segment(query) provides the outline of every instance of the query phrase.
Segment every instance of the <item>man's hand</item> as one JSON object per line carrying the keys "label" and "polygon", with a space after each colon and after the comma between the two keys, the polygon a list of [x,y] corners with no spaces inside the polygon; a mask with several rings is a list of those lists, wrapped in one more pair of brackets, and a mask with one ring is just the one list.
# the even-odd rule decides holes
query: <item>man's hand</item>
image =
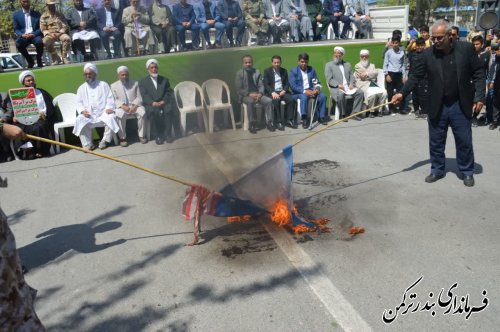
{"label": "man's hand", "polygon": [[366,21],[370,21],[371,19],[372,18],[368,15],[365,15],[365,19]]}
{"label": "man's hand", "polygon": [[390,75],[386,75],[385,78],[386,78],[386,82],[390,83],[391,81],[392,83],[392,79]]}
{"label": "man's hand", "polygon": [[395,94],[394,94],[391,100],[391,102],[397,105],[398,104],[403,100],[403,95],[401,93],[397,93]]}
{"label": "man's hand", "polygon": [[210,26],[213,26],[215,24],[215,20],[211,19],[209,20],[207,20],[207,24]]}
{"label": "man's hand", "polygon": [[82,111],[81,113],[84,117],[89,118],[90,116],[90,112],[85,110],[86,111]]}
{"label": "man's hand", "polygon": [[79,24],[79,25],[81,29],[85,29],[87,25],[88,24],[84,21],[81,21]]}
{"label": "man's hand", "polygon": [[129,109],[129,113],[132,114],[136,113],[138,106],[136,105],[132,105]]}
{"label": "man's hand", "polygon": [[104,111],[108,114],[110,114],[114,113],[114,110],[113,109],[107,109]]}
{"label": "man's hand", "polygon": [[307,91],[306,89],[304,93],[307,97],[311,98],[315,96],[314,91],[309,89]]}
{"label": "man's hand", "polygon": [[52,33],[48,34],[54,39],[59,40],[59,38],[61,34],[59,33]]}
{"label": "man's hand", "polygon": [[322,17],[320,14],[316,16],[316,21],[319,21],[317,22],[321,21]]}
{"label": "man's hand", "polygon": [[350,83],[349,86],[349,90],[352,90],[354,87],[353,83]]}
{"label": "man's hand", "polygon": [[120,107],[126,112],[129,113],[130,111],[130,107],[124,104]]}
{"label": "man's hand", "polygon": [[344,90],[344,86],[341,82],[340,84],[339,82],[338,87],[340,90]]}
{"label": "man's hand", "polygon": [[273,92],[272,95],[272,99],[276,100],[280,99],[280,94],[279,94],[275,92]]}
{"label": "man's hand", "polygon": [[4,124],[3,127],[3,136],[9,139],[14,140],[18,140],[25,139],[25,134],[22,129],[16,126],[8,124]]}
{"label": "man's hand", "polygon": [[473,111],[475,115],[479,114],[479,113],[481,110],[484,104],[482,104],[484,103],[479,101],[479,102],[474,103],[473,110]]}

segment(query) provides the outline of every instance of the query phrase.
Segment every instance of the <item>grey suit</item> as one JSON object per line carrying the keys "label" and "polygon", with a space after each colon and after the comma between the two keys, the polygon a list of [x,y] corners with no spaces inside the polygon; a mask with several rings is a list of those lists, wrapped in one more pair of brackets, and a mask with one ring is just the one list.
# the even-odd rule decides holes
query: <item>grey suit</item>
{"label": "grey suit", "polygon": [[[339,64],[335,64],[334,61],[330,61],[325,66],[325,76],[330,92],[331,97],[336,101],[341,116],[348,116],[351,112],[347,112],[346,95],[338,88],[339,84],[349,85],[350,84],[355,85],[355,77],[354,77],[351,64],[343,61]],[[364,94],[361,89],[357,89],[355,93],[352,95],[353,101],[353,107],[351,111],[355,113],[361,111],[364,97]],[[346,83],[344,84],[344,77],[339,66],[343,65]]]}
{"label": "grey suit", "polygon": [[[268,19],[271,32],[273,36],[273,43],[281,43],[281,38],[282,34],[286,33],[290,29],[290,25],[285,15],[283,8],[285,0],[265,0],[264,4],[266,9],[266,19]],[[281,18],[281,20],[274,20],[273,17]]]}
{"label": "grey suit", "polygon": [[[142,99],[139,88],[138,82],[130,79],[125,85],[119,80],[110,85],[110,87],[114,97],[116,106],[115,113],[119,120],[118,123],[120,127],[119,135],[122,140],[126,139],[126,120],[130,118],[137,118],[138,134],[140,138],[145,138],[144,131],[144,120],[146,112],[144,107],[142,105]],[[135,113],[126,112],[123,107],[123,105],[131,107],[137,106]]]}
{"label": "grey suit", "polygon": [[[257,104],[253,98],[249,96],[249,78],[246,69],[242,69],[237,72],[235,81],[236,87],[238,94],[240,103],[244,103],[247,104],[249,121],[251,124],[256,122],[256,116],[255,105]],[[264,95],[264,90],[263,78],[259,70],[253,68],[252,78],[254,83],[257,87],[259,92],[262,96],[260,103],[264,108],[265,110],[266,123],[273,122],[272,99]]]}
{"label": "grey suit", "polygon": [[314,36],[311,21],[308,15],[307,9],[304,0],[283,0],[282,10],[285,17],[289,22],[290,26],[290,30],[291,36],[294,42],[299,42],[301,38],[306,39],[308,38],[312,40],[313,36]]}

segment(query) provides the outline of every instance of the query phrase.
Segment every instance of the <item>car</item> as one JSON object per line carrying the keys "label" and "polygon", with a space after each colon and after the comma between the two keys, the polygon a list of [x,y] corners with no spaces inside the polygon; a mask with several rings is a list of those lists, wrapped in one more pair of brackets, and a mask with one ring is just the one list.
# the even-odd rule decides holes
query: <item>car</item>
{"label": "car", "polygon": [[0,53],[0,72],[8,72],[12,71],[21,70],[25,68],[25,60],[20,53]]}

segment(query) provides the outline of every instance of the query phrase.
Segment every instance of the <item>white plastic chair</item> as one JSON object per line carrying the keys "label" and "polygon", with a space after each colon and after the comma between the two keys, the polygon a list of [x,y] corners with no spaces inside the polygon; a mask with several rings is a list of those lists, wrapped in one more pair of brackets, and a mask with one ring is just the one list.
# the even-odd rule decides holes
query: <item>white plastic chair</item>
{"label": "white plastic chair", "polygon": [[[220,110],[224,111],[229,114],[231,121],[233,130],[236,129],[233,108],[231,104],[230,91],[228,85],[224,81],[217,79],[209,79],[203,83],[201,87],[205,97],[205,104],[208,114],[208,130],[211,134],[214,129],[214,117],[215,111]],[[227,114],[225,114],[224,121],[227,126]],[[224,102],[223,97],[225,94],[227,97],[227,102]]]}
{"label": "white plastic chair", "polygon": [[[188,113],[198,113],[198,123],[201,127],[201,121],[200,116],[202,117],[205,128],[208,128],[207,122],[207,118],[205,113],[204,100],[203,92],[201,88],[197,83],[190,81],[184,81],[177,84],[174,89],[174,94],[176,103],[180,113],[180,122],[181,127],[182,135],[185,136],[186,130],[186,118]],[[199,105],[196,104],[197,96],[199,96]]]}
{"label": "white plastic chair", "polygon": [[[60,133],[59,130],[69,127],[74,127],[76,122],[77,104],[77,95],[72,93],[64,93],[57,96],[53,99],[54,106],[59,106],[63,118],[63,122],[55,123],[54,126],[55,140],[58,141],[65,142],[64,129]],[[56,152],[59,153],[61,148],[57,144],[56,148]]]}

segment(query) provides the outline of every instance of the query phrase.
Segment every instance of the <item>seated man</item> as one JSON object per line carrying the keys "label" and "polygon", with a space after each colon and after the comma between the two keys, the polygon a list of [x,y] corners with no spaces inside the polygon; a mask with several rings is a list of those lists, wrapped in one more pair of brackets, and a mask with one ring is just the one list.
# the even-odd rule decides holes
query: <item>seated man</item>
{"label": "seated man", "polygon": [[162,4],[160,0],[154,0],[148,11],[151,21],[151,28],[158,41],[158,53],[164,52],[165,53],[170,53],[171,49],[176,43],[176,31],[174,25],[174,21],[172,13],[169,7],[163,4]]}
{"label": "seated man", "polygon": [[[76,56],[77,50],[83,55],[84,61],[90,61],[91,59],[98,60],[97,50],[100,46],[100,40],[97,31],[97,18],[94,9],[85,8],[83,4],[83,0],[73,0],[74,6],[69,11],[66,16],[66,19],[69,25],[72,42],[73,52]],[[85,41],[89,41],[92,55],[88,55],[85,46]]]}
{"label": "seated man", "polygon": [[16,46],[19,52],[23,55],[27,62],[29,68],[34,68],[34,62],[27,50],[27,47],[31,44],[35,45],[37,56],[36,54],[37,64],[39,68],[43,67],[42,57],[43,53],[43,47],[42,32],[40,29],[40,13],[30,8],[30,0],[20,0],[21,8],[13,13],[13,23],[14,31],[17,37],[16,40]]}
{"label": "seated man", "polygon": [[[369,56],[369,51],[365,49],[360,51],[360,62],[355,65],[355,71],[354,75],[356,80],[356,85],[364,94],[364,103],[368,109],[369,108],[385,103],[387,99],[387,93],[384,86],[380,87],[377,84],[377,76],[383,71],[380,69],[376,69],[374,64],[370,63]],[[383,115],[382,109],[374,110],[370,111],[370,117],[373,118],[377,112],[379,116]]]}
{"label": "seated man", "polygon": [[279,44],[282,42],[282,38],[290,29],[290,25],[285,17],[284,8],[284,0],[265,0],[266,16],[269,23],[271,33],[273,37],[273,44]]}
{"label": "seated man", "polygon": [[284,0],[283,7],[284,16],[289,20],[290,28],[291,40],[296,43],[305,40],[313,41],[314,34],[311,21],[308,15],[307,8],[304,0]]}
{"label": "seated man", "polygon": [[357,30],[355,34],[355,38],[359,39],[368,38],[373,38],[373,34],[371,18],[369,15],[369,11],[368,2],[365,0],[346,0],[347,14],[352,22],[355,24]]}
{"label": "seated man", "polygon": [[[294,110],[293,99],[289,91],[290,87],[287,70],[281,67],[281,57],[275,54],[272,58],[272,66],[268,68],[264,71],[264,82],[265,94],[272,99],[274,120],[275,118],[274,126],[280,130],[284,130],[284,126],[286,125],[292,128],[297,128],[297,126],[294,114]],[[286,107],[286,113],[281,107],[281,103],[285,103]]]}
{"label": "seated man", "polygon": [[323,5],[321,0],[304,0],[309,18],[311,22],[314,33],[314,40],[320,40],[326,35],[328,27],[330,23],[330,19],[326,14],[324,10]]}
{"label": "seated man", "polygon": [[[221,48],[221,42],[225,27],[225,25],[220,22],[220,16],[217,12],[216,1],[204,0],[194,7],[196,17],[196,22],[198,23],[207,43],[208,48]],[[215,45],[211,45],[209,33],[209,28],[215,28],[216,30]]]}
{"label": "seated man", "polygon": [[[350,19],[345,14],[345,9],[342,0],[324,0],[323,4],[325,12],[328,16],[332,25],[333,30],[335,35],[335,39],[347,39],[347,33],[351,23]],[[343,23],[343,28],[341,33],[339,35],[339,21]]]}
{"label": "seated man", "polygon": [[122,40],[121,25],[121,17],[118,16],[118,10],[111,6],[111,0],[103,0],[103,7],[99,8],[96,12],[97,18],[98,32],[101,38],[103,46],[107,53],[107,58],[111,60],[112,56],[109,45],[109,41],[110,37],[113,37],[113,42],[114,58],[121,58],[121,44]]}
{"label": "seated man", "polygon": [[103,136],[99,144],[99,149],[105,149],[111,141],[113,133],[118,133],[119,127],[114,110],[115,106],[113,95],[109,86],[106,82],[95,79],[98,72],[96,66],[91,63],[87,63],[84,67],[84,76],[85,82],[77,89],[77,110],[78,114],[73,131],[73,135],[79,136],[83,149],[90,150],[96,149],[92,137],[92,128],[104,125],[105,128]]}
{"label": "seated man", "polygon": [[259,104],[265,109],[265,115],[266,125],[269,131],[275,131],[275,128],[273,124],[272,99],[264,95],[264,86],[261,73],[253,67],[253,58],[249,55],[242,56],[243,68],[237,72],[235,82],[237,91],[239,98],[239,102],[246,104],[248,114],[249,126],[249,131],[254,134],[258,131],[256,111],[256,105]]}
{"label": "seated man", "polygon": [[326,111],[326,96],[320,91],[319,86],[320,81],[315,70],[312,66],[308,66],[309,60],[309,55],[306,53],[302,53],[298,55],[298,66],[292,69],[289,76],[289,77],[293,100],[300,100],[300,111],[303,128],[308,128],[310,121],[308,117],[308,105],[310,99],[316,99],[317,107],[319,109],[318,120],[320,123],[327,124]]}
{"label": "seated man", "polygon": [[196,16],[192,5],[187,3],[187,0],[179,0],[179,3],[173,6],[173,15],[175,22],[175,26],[178,33],[178,39],[180,46],[180,51],[186,50],[186,46],[185,35],[186,30],[192,30],[192,47],[195,51],[199,49],[199,34],[200,26],[196,22]]}
{"label": "seated man", "polygon": [[[17,121],[15,114],[12,122],[19,127],[26,133],[48,139],[52,138],[53,127],[55,120],[55,109],[54,109],[52,96],[46,91],[36,87],[35,76],[32,71],[23,71],[19,76],[19,83],[24,87],[31,87],[35,88],[35,94],[37,106],[39,113],[39,117],[38,121],[30,125],[23,124]],[[33,148],[27,148],[25,151],[25,159],[41,158],[50,155],[50,144],[37,141],[30,141]]]}
{"label": "seated man", "polygon": [[149,59],[146,64],[148,75],[139,82],[139,87],[143,102],[147,115],[152,125],[152,130],[155,134],[156,138],[156,144],[161,145],[166,140],[167,143],[172,143],[176,136],[172,131],[173,127],[177,133],[180,133],[180,129],[179,112],[175,106],[174,96],[173,91],[170,85],[168,78],[158,75],[158,61],[155,59]]}
{"label": "seated man", "polygon": [[118,81],[111,84],[111,90],[115,99],[115,112],[120,129],[119,133],[120,139],[120,145],[124,147],[128,145],[126,138],[126,123],[128,118],[136,118],[137,122],[139,141],[143,144],[147,143],[144,133],[145,108],[142,105],[142,98],[139,89],[138,82],[129,79],[129,71],[127,66],[121,66],[117,68]]}
{"label": "seated man", "polygon": [[246,25],[252,34],[256,36],[258,45],[262,45],[267,44],[268,40],[269,30],[269,23],[267,19],[265,19],[266,10],[264,4],[261,0],[245,0],[243,3],[243,12],[245,17],[245,21]]}
{"label": "seated man", "polygon": [[[330,90],[331,97],[336,103],[339,109],[340,116],[342,117],[349,116],[352,112],[356,113],[361,111],[362,109],[364,95],[363,91],[355,87],[355,77],[354,77],[351,64],[343,60],[343,56],[345,55],[345,51],[342,47],[338,46],[334,48],[333,56],[333,60],[329,62],[325,65],[325,77]],[[349,112],[347,109],[347,104],[346,95],[352,96],[353,100],[353,108]],[[361,120],[361,116],[356,116],[355,120]]]}
{"label": "seated man", "polygon": [[[225,25],[225,31],[231,47],[235,46],[241,46],[242,37],[245,31],[245,23],[240,5],[238,1],[234,0],[219,0],[217,3],[217,12],[220,17],[221,22]],[[233,34],[233,28],[237,28],[236,44],[235,45]]]}
{"label": "seated man", "polygon": [[154,39],[150,27],[150,18],[145,8],[139,5],[139,0],[130,0],[130,6],[125,8],[122,15],[122,22],[125,27],[124,38],[125,46],[130,53],[140,55],[140,51],[138,41],[143,47],[145,53],[149,53],[149,47],[154,44]]}
{"label": "seated man", "polygon": [[[69,27],[63,15],[57,11],[55,6],[56,2],[55,0],[47,0],[46,2],[47,10],[41,15],[40,22],[40,28],[44,36],[43,41],[46,50],[51,54],[52,65],[57,65],[63,63],[67,64],[70,63],[68,56],[71,44],[71,37],[68,35],[69,31]],[[58,55],[54,45],[57,41],[61,42],[62,47],[61,52],[61,56]]]}
{"label": "seated man", "polygon": [[[13,111],[11,102],[9,97],[6,92],[0,92],[0,126],[3,126],[5,124],[11,124],[13,117]],[[1,135],[0,136],[0,162],[9,161],[15,160],[12,154],[10,147],[10,140]]]}

